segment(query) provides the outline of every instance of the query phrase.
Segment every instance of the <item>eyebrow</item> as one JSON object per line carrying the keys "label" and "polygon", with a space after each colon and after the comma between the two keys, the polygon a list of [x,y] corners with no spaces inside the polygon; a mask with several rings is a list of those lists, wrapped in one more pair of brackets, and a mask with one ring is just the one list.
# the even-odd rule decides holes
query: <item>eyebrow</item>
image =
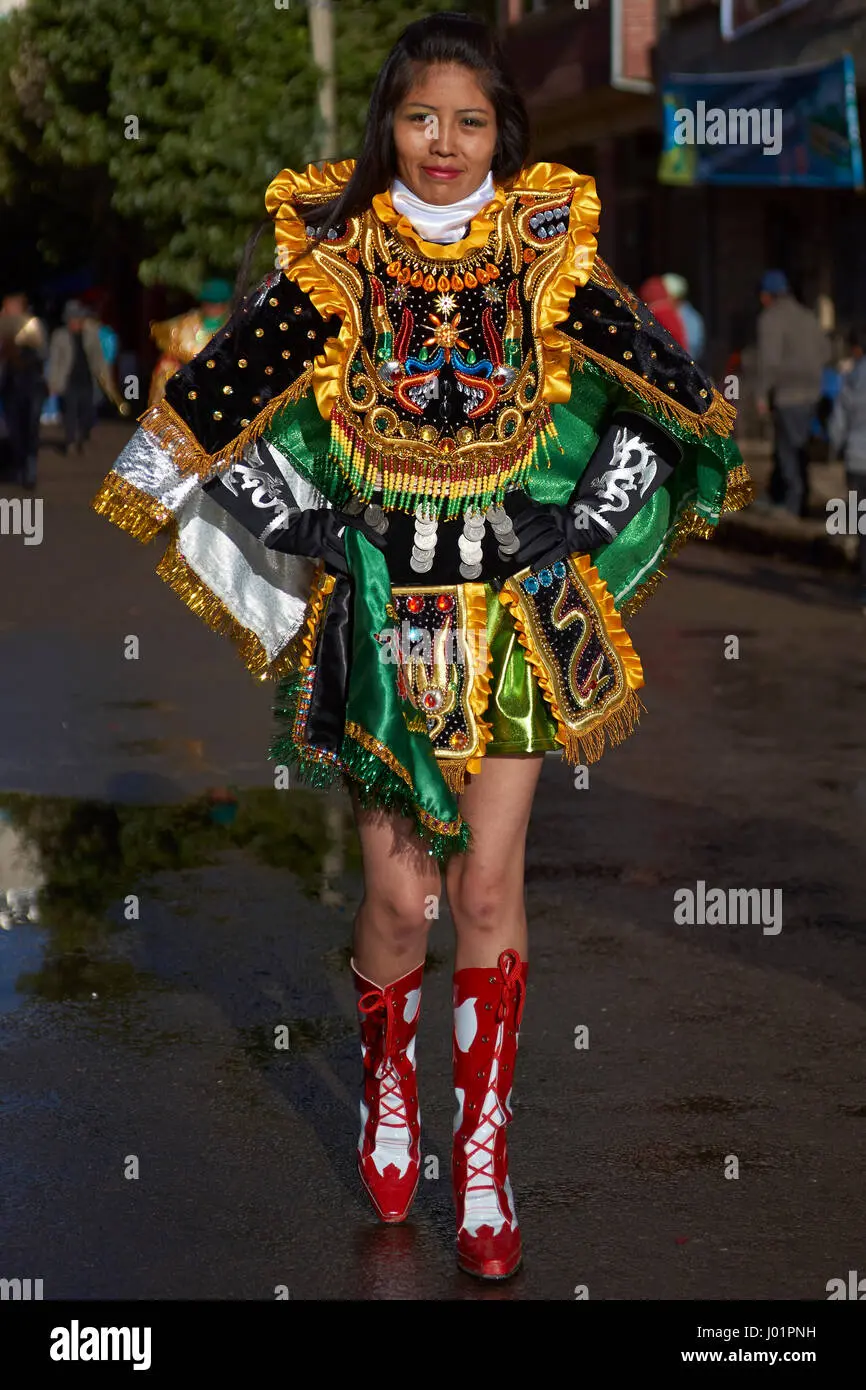
{"label": "eyebrow", "polygon": [[[484,108],[459,108],[456,114],[466,114],[475,113],[484,115],[488,114]],[[431,104],[417,101],[409,101],[407,105],[436,111],[439,109]]]}

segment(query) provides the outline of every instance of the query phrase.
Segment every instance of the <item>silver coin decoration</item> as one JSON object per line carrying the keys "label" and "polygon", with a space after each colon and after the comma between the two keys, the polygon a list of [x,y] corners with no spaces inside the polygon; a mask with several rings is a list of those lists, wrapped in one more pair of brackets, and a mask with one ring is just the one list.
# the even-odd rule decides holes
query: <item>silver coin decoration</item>
{"label": "silver coin decoration", "polygon": [[486,514],[497,540],[499,557],[504,560],[516,554],[519,548],[519,541],[514,530],[513,523],[505,508],[499,505],[491,505],[487,510]]}
{"label": "silver coin decoration", "polygon": [[436,514],[428,502],[421,502],[416,506],[415,513],[413,544],[410,560],[410,567],[417,573],[426,573],[432,568],[437,540],[438,524]]}

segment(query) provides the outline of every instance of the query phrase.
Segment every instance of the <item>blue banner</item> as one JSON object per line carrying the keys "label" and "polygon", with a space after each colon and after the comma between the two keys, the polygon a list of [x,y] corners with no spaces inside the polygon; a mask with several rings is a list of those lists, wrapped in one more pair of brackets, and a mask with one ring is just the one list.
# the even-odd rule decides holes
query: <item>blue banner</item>
{"label": "blue banner", "polygon": [[662,88],[664,120],[663,148],[658,171],[659,182],[670,184],[780,185],[806,187],[864,188],[863,163],[857,110],[855,69],[849,54],[830,63],[797,68],[744,73],[667,75]]}

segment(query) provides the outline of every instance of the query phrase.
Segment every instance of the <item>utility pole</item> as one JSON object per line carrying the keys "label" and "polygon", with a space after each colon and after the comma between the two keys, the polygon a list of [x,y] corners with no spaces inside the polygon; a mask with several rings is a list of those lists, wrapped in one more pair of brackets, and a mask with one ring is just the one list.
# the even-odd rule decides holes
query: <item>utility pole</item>
{"label": "utility pole", "polygon": [[320,119],[317,146],[312,158],[317,161],[331,160],[336,156],[337,135],[336,81],[334,67],[334,22],[332,0],[307,0],[308,6],[310,35],[313,60],[319,71],[318,102]]}
{"label": "utility pole", "polygon": [[[334,21],[332,0],[307,0],[313,60],[319,72],[318,95],[319,120],[317,142],[312,158],[317,162],[334,160],[337,152],[337,114],[334,60]],[[345,903],[338,883],[345,866],[346,832],[345,795],[339,787],[326,791],[325,822],[327,840],[322,862],[318,887],[319,899],[325,906],[341,906]]]}

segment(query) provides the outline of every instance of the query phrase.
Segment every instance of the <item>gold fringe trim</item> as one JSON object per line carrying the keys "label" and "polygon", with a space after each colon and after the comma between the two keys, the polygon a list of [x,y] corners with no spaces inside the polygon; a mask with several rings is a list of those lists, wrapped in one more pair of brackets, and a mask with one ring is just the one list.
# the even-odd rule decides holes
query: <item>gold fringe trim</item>
{"label": "gold fringe trim", "polygon": [[643,708],[635,692],[644,685],[642,664],[622,623],[606,584],[586,555],[575,554],[569,557],[591,599],[611,645],[615,648],[623,673],[624,691],[616,706],[600,713],[596,720],[580,731],[571,727],[564,718],[542,657],[533,644],[524,622],[521,608],[519,582],[516,577],[508,580],[499,593],[499,598],[510,611],[520,644],[526,649],[528,662],[534,671],[557,726],[556,739],[563,747],[566,759],[573,765],[594,763],[600,759],[608,745],[615,746],[624,741],[634,730]]}
{"label": "gold fringe trim", "polygon": [[[666,575],[661,565],[665,565],[678,554],[691,539],[713,539],[719,526],[709,521],[690,506],[686,508],[676,525],[669,545],[659,568],[621,605],[620,612],[626,617],[633,615],[656,590]],[[747,466],[744,462],[728,473],[726,492],[720,511],[720,516],[742,509],[751,503],[755,494],[755,487]]]}
{"label": "gold fringe trim", "polygon": [[746,464],[742,463],[728,473],[726,491],[721,514],[743,509],[753,501],[755,496],[755,486]]}
{"label": "gold fringe trim", "polygon": [[489,703],[492,681],[492,657],[487,640],[487,605],[485,585],[468,581],[462,586],[465,609],[465,630],[471,638],[470,651],[474,659],[479,650],[474,635],[483,631],[486,660],[473,669],[473,680],[466,698],[475,722],[476,736],[474,752],[461,756],[452,756],[445,750],[436,750],[437,764],[445,782],[456,796],[465,791],[465,776],[480,773],[487,745],[493,737],[492,727],[483,717]]}
{"label": "gold fringe trim", "polygon": [[737,412],[735,407],[723,398],[714,386],[712,393],[712,400],[706,412],[699,414],[679,404],[663,391],[628,368],[579,342],[569,338],[565,340],[568,344],[571,359],[580,370],[588,359],[617,379],[636,394],[657,408],[665,416],[699,438],[710,433],[727,438],[734,428]]}
{"label": "gold fringe trim", "polygon": [[166,582],[188,607],[202,619],[211,630],[228,637],[233,643],[251,674],[262,680],[277,679],[296,672],[302,647],[302,632],[295,635],[275,659],[271,660],[256,634],[241,625],[224,604],[194,572],[180,551],[176,534],[172,539],[156,570],[157,575]]}
{"label": "gold fringe trim", "polygon": [[171,453],[172,461],[184,477],[194,473],[203,478],[217,468],[241,457],[246,448],[260,436],[283,407],[300,399],[312,385],[314,368],[310,367],[289,387],[266,405],[249,425],[222,449],[213,454],[206,453],[190,427],[166,400],[162,400],[139,416],[139,425],[158,439]]}
{"label": "gold fringe trim", "polygon": [[313,581],[306,620],[301,636],[301,650],[298,665],[299,669],[307,669],[312,663],[321,616],[326,600],[330,595],[335,585],[335,575],[326,571],[321,562]]}
{"label": "gold fringe trim", "polygon": [[110,472],[90,504],[92,509],[143,543],[149,542],[173,519],[172,513],[154,498],[130,483],[116,472]]}

